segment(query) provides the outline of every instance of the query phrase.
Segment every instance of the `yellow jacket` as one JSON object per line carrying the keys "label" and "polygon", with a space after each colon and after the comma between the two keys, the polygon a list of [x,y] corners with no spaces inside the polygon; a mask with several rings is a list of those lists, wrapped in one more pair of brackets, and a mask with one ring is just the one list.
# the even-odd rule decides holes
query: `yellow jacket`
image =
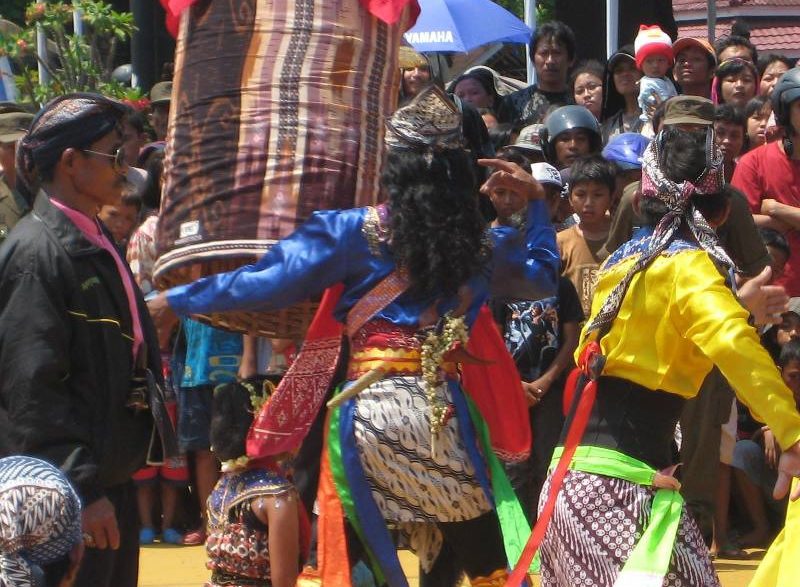
{"label": "yellow jacket", "polygon": [[[788,448],[800,439],[800,417],[791,393],[784,383],[773,361],[761,344],[755,329],[747,323],[749,314],[738,301],[709,255],[693,243],[677,239],[643,271],[634,277],[610,330],[600,343],[607,360],[603,374],[623,378],[653,390],[663,390],[688,398],[695,396],[708,373],[716,364],[754,416],[769,425],[782,448]],[[644,238],[627,242],[605,262],[598,275],[590,323],[615,285],[620,282],[648,239]],[[576,361],[583,348],[596,334],[587,335],[585,329],[575,355]]]}

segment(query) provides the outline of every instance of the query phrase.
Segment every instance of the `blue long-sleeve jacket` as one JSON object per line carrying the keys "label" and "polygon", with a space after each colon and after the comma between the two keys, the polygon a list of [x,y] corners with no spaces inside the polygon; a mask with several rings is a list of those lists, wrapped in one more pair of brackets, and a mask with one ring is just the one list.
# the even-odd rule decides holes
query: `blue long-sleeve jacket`
{"label": "blue long-sleeve jacket", "polygon": [[[168,292],[169,305],[179,314],[186,315],[238,310],[270,312],[319,295],[326,288],[340,282],[344,283],[344,291],[335,312],[337,318],[343,321],[348,310],[380,281],[396,268],[396,263],[384,242],[379,245],[367,238],[369,207],[348,210],[317,212],[294,233],[276,244],[257,262],[232,271],[204,278],[192,283],[174,288]],[[559,270],[559,262],[554,233],[543,200],[529,203],[525,232],[506,227],[491,228],[492,252],[483,270],[469,280],[459,296],[442,297],[434,295],[422,297],[403,294],[381,310],[375,317],[403,326],[418,326],[420,316],[433,308],[439,316],[467,303],[467,322],[472,323],[479,307],[489,296],[500,299],[537,299],[555,294]]]}

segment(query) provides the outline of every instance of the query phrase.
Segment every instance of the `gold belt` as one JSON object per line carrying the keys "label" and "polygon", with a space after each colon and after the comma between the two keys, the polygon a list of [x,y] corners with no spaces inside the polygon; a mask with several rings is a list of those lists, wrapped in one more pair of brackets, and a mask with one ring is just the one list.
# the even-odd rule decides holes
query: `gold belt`
{"label": "gold belt", "polygon": [[[421,353],[419,349],[397,348],[385,348],[370,347],[352,352],[349,360],[347,380],[354,380],[376,368],[382,368],[390,375],[421,375]],[[442,369],[450,376],[456,376],[458,372],[457,363],[451,362],[442,363]]]}

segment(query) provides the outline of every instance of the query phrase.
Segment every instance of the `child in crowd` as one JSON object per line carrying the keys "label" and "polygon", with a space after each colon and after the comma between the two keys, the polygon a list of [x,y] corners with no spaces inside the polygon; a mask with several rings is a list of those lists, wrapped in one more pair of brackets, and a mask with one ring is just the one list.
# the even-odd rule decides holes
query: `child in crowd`
{"label": "child in crowd", "polygon": [[210,437],[212,450],[222,464],[222,474],[207,501],[208,538],[205,546],[209,559],[207,566],[213,573],[207,587],[230,585],[269,585],[273,587],[294,587],[299,572],[300,542],[298,497],[294,488],[277,463],[270,460],[250,461],[245,455],[246,438],[254,416],[268,400],[274,386],[266,379],[260,384],[253,381],[227,383],[214,388]]}
{"label": "child in crowd", "polygon": [[774,229],[762,227],[758,229],[760,235],[766,247],[771,259],[770,265],[772,272],[772,281],[780,279],[784,275],[785,266],[789,259],[790,255],[790,249],[786,237],[781,233]]}
{"label": "child in crowd", "polygon": [[112,236],[116,245],[124,250],[131,235],[137,227],[139,216],[142,206],[141,198],[137,195],[124,195],[119,204],[113,205],[104,205],[98,214],[99,219],[105,224]]}
{"label": "child in crowd", "polygon": [[607,239],[610,226],[610,218],[608,214],[616,184],[616,165],[596,154],[576,160],[570,168],[569,191],[569,200],[579,219],[577,224],[557,234],[557,242],[561,257],[562,274],[572,282],[578,293],[584,314],[588,316],[590,313],[597,272],[602,260],[598,254]]}
{"label": "child in crowd", "polygon": [[[777,474],[775,467],[777,460],[776,442],[771,431],[753,418],[746,406],[737,402],[738,420],[737,441],[732,455],[731,466],[735,482],[751,527],[750,531],[739,538],[738,543],[741,547],[763,546],[770,537],[770,520],[766,506],[777,517],[782,517],[783,505],[773,499],[771,495]],[[790,301],[789,309],[782,316],[782,322],[778,325],[768,328],[762,336],[762,342],[781,369],[784,380],[797,397],[798,392],[786,376],[794,377],[796,373],[786,366],[788,355],[784,356],[784,351],[800,333],[800,300],[795,298]],[[770,256],[773,282],[781,277],[790,255],[789,245],[785,237],[776,230],[760,227],[759,232]],[[731,543],[729,551],[720,554],[742,554],[739,546]]]}
{"label": "child in crowd", "polygon": [[[189,474],[185,457],[171,459],[160,467],[149,466],[139,470],[132,476],[137,488],[137,504],[141,526],[139,538],[140,544],[152,544],[158,535],[157,527],[161,528],[161,543],[181,544],[184,537],[175,527],[176,512],[180,494],[189,484]],[[152,214],[130,234],[126,256],[135,280],[144,295],[148,297],[155,293],[153,285],[153,267],[157,258],[155,246],[155,233],[157,225],[157,214]],[[147,166],[147,180],[139,200],[140,206],[150,209],[158,208],[160,202],[161,182],[163,167],[163,147]],[[173,423],[177,424],[177,401],[171,353],[162,350],[162,364],[164,371],[166,406]],[[153,518],[157,500],[160,500],[161,524],[156,524]]]}
{"label": "child in crowd", "polygon": [[[781,451],[770,428],[763,425],[748,439],[739,440],[736,445],[732,465],[738,486],[751,526],[750,531],[739,539],[742,547],[765,546],[771,537],[770,519],[782,521],[785,507],[785,500],[779,502],[774,500],[771,493],[777,478],[777,464]],[[800,409],[800,340],[789,340],[781,349],[778,362],[783,380],[793,393],[798,409]],[[795,300],[795,312],[800,311]]]}
{"label": "child in crowd", "polygon": [[741,110],[730,104],[720,104],[715,107],[714,122],[715,139],[723,155],[725,180],[729,183],[733,175],[738,158],[744,152],[747,134],[747,121]]}
{"label": "child in crowd", "polygon": [[556,223],[558,218],[558,211],[563,188],[563,184],[561,175],[555,167],[545,162],[531,163],[531,174],[542,186],[545,192],[545,200],[548,206],[550,213],[551,222]]}
{"label": "child in crowd", "polygon": [[[567,375],[573,363],[572,356],[577,345],[579,326],[584,317],[575,287],[568,279],[561,276],[556,296],[538,300],[527,300],[510,303],[492,303],[493,312],[504,333],[506,344],[516,363],[530,409],[529,413],[533,434],[531,455],[526,461],[507,465],[506,470],[528,518],[534,519],[541,489],[545,481],[553,450],[557,444],[564,421],[562,409],[563,391]],[[524,218],[525,200],[504,190],[495,190],[489,195],[498,213],[494,226],[518,226]],[[557,215],[560,200],[561,180],[559,172],[546,162],[531,165],[532,174],[544,188],[551,219]],[[524,162],[508,154],[507,159],[524,166]]]}
{"label": "child in crowd", "polygon": [[643,75],[639,82],[638,104],[642,112],[639,119],[643,122],[649,122],[653,107],[677,94],[674,84],[667,76],[674,62],[672,47],[672,42],[669,36],[656,25],[651,26],[641,25],[634,42],[636,66]]}
{"label": "child in crowd", "polygon": [[772,111],[771,103],[768,97],[764,96],[756,96],[749,101],[745,108],[745,114],[747,121],[747,151],[767,143],[767,131]]}
{"label": "child in crowd", "polygon": [[[141,527],[138,540],[142,545],[152,544],[160,533],[161,544],[181,545],[184,539],[183,534],[175,528],[175,523],[180,491],[185,489],[189,483],[189,474],[184,456],[167,460],[163,466],[147,466],[137,471],[133,477],[137,492],[137,505]],[[162,364],[164,368],[165,394],[167,401],[166,408],[174,424],[177,420],[177,411],[176,396],[173,385],[174,380],[170,363],[170,357],[162,355]],[[160,500],[161,524],[155,524],[154,515],[157,498]]]}

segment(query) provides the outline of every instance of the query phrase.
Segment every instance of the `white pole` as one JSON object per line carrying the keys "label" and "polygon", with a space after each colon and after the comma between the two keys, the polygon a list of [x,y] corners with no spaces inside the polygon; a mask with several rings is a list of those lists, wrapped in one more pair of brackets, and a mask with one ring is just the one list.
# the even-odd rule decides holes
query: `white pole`
{"label": "white pole", "polygon": [[606,0],[606,17],[607,39],[606,49],[607,53],[607,58],[614,54],[618,48],[619,11],[619,4],[618,0]]}
{"label": "white pole", "polygon": [[[524,0],[524,18],[525,22],[532,30],[536,31],[536,6],[534,0]],[[529,43],[526,47],[527,82],[530,86],[536,82],[536,75],[534,65],[531,56],[531,51],[532,47]]]}
{"label": "white pole", "polygon": [[17,91],[9,60],[7,56],[0,57],[0,71],[1,83],[4,91],[5,99],[12,102],[17,102]]}
{"label": "white pole", "polygon": [[38,64],[39,83],[43,85],[49,83],[49,75],[43,64],[48,62],[47,55],[47,41],[44,29],[41,24],[37,24],[36,28],[37,38],[37,54],[40,60]]}
{"label": "white pole", "polygon": [[83,36],[83,23],[82,18],[83,14],[81,9],[77,8],[73,8],[73,31],[76,36]]}

